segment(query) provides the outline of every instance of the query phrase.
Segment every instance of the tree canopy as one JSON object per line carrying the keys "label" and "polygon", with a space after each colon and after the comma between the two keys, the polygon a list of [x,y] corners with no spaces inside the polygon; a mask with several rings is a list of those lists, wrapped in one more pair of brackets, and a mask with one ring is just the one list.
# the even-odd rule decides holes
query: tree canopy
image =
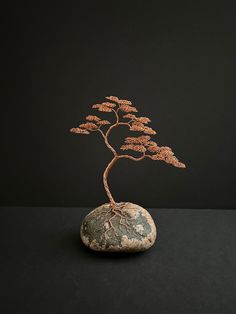
{"label": "tree canopy", "polygon": [[[107,101],[101,103],[93,104],[92,108],[100,112],[115,114],[116,121],[113,123],[108,120],[102,119],[96,115],[88,115],[85,122],[76,127],[69,129],[73,133],[87,135],[92,132],[97,131],[101,133],[107,146],[112,151],[114,155],[135,160],[140,160],[146,157],[155,160],[160,160],[179,168],[185,168],[185,164],[179,161],[175,156],[171,148],[166,146],[159,146],[150,136],[156,135],[156,131],[147,125],[152,121],[147,117],[137,116],[137,109],[130,100],[119,99],[117,96],[106,96]],[[142,153],[142,158],[131,157],[133,155],[119,155],[112,146],[108,143],[108,135],[113,128],[121,125],[126,125],[131,132],[139,132],[144,134],[142,135],[125,138],[124,143],[120,148],[123,151],[130,151]]]}

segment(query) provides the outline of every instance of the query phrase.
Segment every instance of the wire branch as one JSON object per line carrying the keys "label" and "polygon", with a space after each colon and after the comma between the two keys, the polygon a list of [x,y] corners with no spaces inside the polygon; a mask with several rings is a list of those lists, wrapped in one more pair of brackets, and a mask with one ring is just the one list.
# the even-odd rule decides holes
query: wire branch
{"label": "wire branch", "polygon": [[115,114],[116,118],[116,123],[120,122],[119,121],[119,117],[118,114],[119,106],[117,110],[116,110],[112,108],[112,110]]}
{"label": "wire branch", "polygon": [[148,154],[147,156],[144,152],[143,155],[140,157],[134,157],[130,155],[126,154],[117,156],[119,158],[117,159],[125,158],[130,159],[134,161],[140,161],[144,159],[146,157],[148,157]]}
{"label": "wire branch", "polygon": [[113,146],[109,143],[106,133],[105,135],[104,132],[100,129],[97,130],[102,134],[102,136],[106,145],[112,152],[114,156],[117,156],[117,153]]}
{"label": "wire branch", "polygon": [[130,124],[125,122],[121,122],[119,121],[119,117],[118,112],[119,108],[116,110],[112,109],[112,110],[115,114],[116,118],[116,122],[110,126],[106,132],[106,133],[99,129],[99,130],[102,135],[104,139],[104,141],[107,147],[111,150],[115,157],[116,156],[118,155],[116,151],[113,146],[109,143],[108,137],[112,129],[119,126],[120,125],[126,125],[130,127]]}

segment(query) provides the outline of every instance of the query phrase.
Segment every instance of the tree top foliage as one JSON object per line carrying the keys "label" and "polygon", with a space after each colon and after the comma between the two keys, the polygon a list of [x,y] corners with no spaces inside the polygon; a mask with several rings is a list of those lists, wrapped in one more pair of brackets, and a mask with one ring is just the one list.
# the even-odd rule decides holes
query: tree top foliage
{"label": "tree top foliage", "polygon": [[[137,116],[137,109],[130,100],[119,99],[117,96],[107,96],[105,102],[93,104],[91,107],[99,112],[112,113],[115,115],[116,121],[112,123],[108,120],[104,120],[96,115],[90,115],[86,116],[86,121],[78,126],[70,129],[72,133],[87,135],[92,132],[97,131],[101,133],[107,146],[117,158],[128,158],[134,160],[140,160],[146,157],[155,160],[160,160],[179,168],[185,168],[185,165],[176,158],[171,148],[166,146],[160,146],[150,137],[156,135],[156,131],[147,125],[152,121],[147,117]],[[128,150],[142,153],[141,157],[136,158],[131,155],[119,155],[116,151],[110,144],[108,140],[108,137],[112,129],[121,125],[126,125],[131,132],[138,132],[144,134],[142,135],[125,138],[124,143],[120,148],[121,150],[126,151]]]}

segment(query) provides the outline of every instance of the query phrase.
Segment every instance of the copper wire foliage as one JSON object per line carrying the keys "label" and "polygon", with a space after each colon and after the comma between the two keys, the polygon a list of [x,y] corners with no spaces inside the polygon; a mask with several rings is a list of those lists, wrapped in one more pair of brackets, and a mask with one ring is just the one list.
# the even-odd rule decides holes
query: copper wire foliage
{"label": "copper wire foliage", "polygon": [[[87,135],[95,131],[100,133],[107,147],[110,149],[114,156],[106,168],[103,175],[103,184],[110,202],[111,206],[115,207],[116,204],[108,185],[108,175],[112,167],[119,159],[126,158],[135,161],[140,161],[146,158],[163,161],[176,167],[181,168],[185,168],[185,164],[181,162],[175,157],[173,152],[170,147],[164,146],[159,146],[155,141],[151,140],[151,135],[155,135],[156,131],[146,125],[152,121],[146,117],[139,117],[134,114],[139,111],[133,106],[132,101],[120,99],[115,96],[106,96],[107,101],[92,105],[92,108],[102,112],[112,113],[116,116],[114,124],[107,120],[104,120],[95,115],[88,115],[86,118],[86,122],[79,125],[80,126],[69,129],[73,133]],[[140,157],[135,157],[129,154],[119,154],[109,142],[109,133],[115,128],[122,125],[127,126],[131,132],[141,132],[145,135],[130,137],[126,138],[123,145],[119,148],[123,151],[133,151],[141,153]]]}

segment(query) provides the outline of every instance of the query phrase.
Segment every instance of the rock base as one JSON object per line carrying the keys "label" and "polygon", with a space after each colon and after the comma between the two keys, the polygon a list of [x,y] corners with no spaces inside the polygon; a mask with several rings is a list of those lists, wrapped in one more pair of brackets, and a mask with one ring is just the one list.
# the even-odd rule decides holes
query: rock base
{"label": "rock base", "polygon": [[155,243],[156,237],[156,226],[151,216],[147,210],[135,204],[127,202],[120,203],[117,203],[115,208],[111,208],[110,204],[104,204],[91,211],[84,219],[82,223],[80,232],[83,243],[91,249],[97,251],[120,252],[135,252],[144,251],[150,248]]}

